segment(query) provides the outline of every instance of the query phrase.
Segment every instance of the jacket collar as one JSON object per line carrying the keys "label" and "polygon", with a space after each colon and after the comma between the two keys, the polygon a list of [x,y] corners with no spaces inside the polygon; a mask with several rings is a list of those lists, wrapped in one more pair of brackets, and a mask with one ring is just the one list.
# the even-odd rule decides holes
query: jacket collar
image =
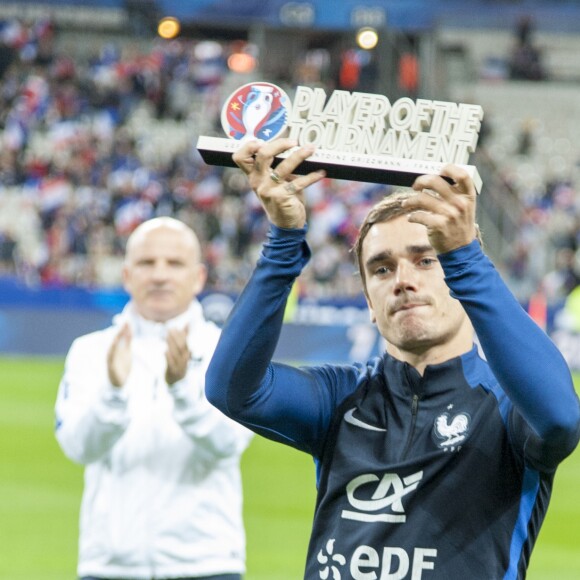
{"label": "jacket collar", "polygon": [[478,347],[475,343],[470,350],[459,356],[450,359],[441,363],[427,366],[422,377],[416,369],[407,363],[399,360],[385,352],[383,358],[385,377],[388,383],[395,384],[412,393],[422,396],[427,390],[429,394],[448,391],[461,380],[465,381],[464,370],[466,366],[473,367],[475,359],[479,359]]}
{"label": "jacket collar", "polygon": [[132,301],[127,304],[121,313],[116,316],[113,320],[114,326],[120,326],[128,322],[134,335],[135,336],[157,338],[165,340],[168,329],[175,328],[184,328],[187,324],[192,329],[198,327],[205,322],[202,307],[198,300],[193,300],[187,310],[181,314],[165,322],[156,322],[144,318],[138,314]]}

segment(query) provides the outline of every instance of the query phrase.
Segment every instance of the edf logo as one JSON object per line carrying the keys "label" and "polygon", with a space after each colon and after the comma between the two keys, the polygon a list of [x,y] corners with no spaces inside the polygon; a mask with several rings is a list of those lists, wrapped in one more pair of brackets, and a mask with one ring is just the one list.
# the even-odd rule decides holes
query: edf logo
{"label": "edf logo", "polygon": [[370,546],[362,545],[356,548],[349,560],[341,553],[336,553],[334,549],[336,539],[330,539],[317,555],[317,560],[319,564],[319,579],[324,580],[343,580],[343,577],[355,580],[423,580],[424,571],[434,570],[437,553],[437,549],[421,548],[416,548],[411,552],[407,552],[403,547],[384,547],[381,553]]}

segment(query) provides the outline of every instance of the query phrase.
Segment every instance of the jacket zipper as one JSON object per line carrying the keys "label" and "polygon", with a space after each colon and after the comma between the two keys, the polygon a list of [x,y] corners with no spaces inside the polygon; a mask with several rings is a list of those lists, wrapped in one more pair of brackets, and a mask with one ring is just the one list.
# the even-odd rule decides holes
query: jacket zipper
{"label": "jacket zipper", "polygon": [[409,434],[405,448],[403,454],[402,459],[405,459],[410,448],[413,439],[418,409],[418,405],[420,397],[416,394],[413,394],[411,406],[411,425]]}

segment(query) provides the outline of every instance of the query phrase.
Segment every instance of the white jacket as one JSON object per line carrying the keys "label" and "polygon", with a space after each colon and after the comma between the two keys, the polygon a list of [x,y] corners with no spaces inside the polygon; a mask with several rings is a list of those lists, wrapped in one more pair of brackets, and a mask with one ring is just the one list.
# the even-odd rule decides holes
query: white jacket
{"label": "white jacket", "polygon": [[[239,466],[240,456],[249,443],[252,433],[226,417],[207,402],[204,392],[205,372],[219,336],[219,328],[204,319],[200,304],[195,300],[187,312],[165,324],[148,321],[138,316],[130,303],[109,328],[83,336],[74,341],[68,354],[56,404],[57,438],[65,454],[72,460],[85,465],[85,484],[81,508],[78,574],[132,579],[169,578],[245,572],[245,538],[242,519],[242,492]],[[186,378],[169,388],[165,382],[165,337],[167,327],[182,327],[190,326],[188,343],[192,356]],[[127,319],[131,324],[133,361],[129,379],[122,389],[113,387],[107,378],[106,355],[112,340]]]}

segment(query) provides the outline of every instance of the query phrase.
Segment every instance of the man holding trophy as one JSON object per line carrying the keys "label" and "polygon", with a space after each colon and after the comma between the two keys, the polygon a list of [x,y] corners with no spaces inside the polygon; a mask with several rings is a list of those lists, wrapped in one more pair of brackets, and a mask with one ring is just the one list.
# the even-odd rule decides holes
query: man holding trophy
{"label": "man holding trophy", "polygon": [[227,415],[261,435],[311,454],[316,462],[318,496],[304,574],[305,579],[476,579],[524,578],[532,550],[547,509],[556,467],[576,446],[580,437],[580,407],[566,363],[554,345],[519,305],[483,251],[475,219],[477,192],[473,174],[459,163],[444,164],[440,171],[413,176],[411,189],[389,195],[373,207],[362,224],[354,249],[370,316],[387,343],[383,355],[351,365],[326,365],[300,368],[272,362],[290,289],[310,258],[303,190],[325,176],[327,168],[318,163],[315,171],[303,171],[319,152],[293,138],[281,138],[271,141],[246,140],[234,151],[233,160],[246,174],[270,221],[270,230],[254,273],[227,321],[206,376],[207,399]]}

